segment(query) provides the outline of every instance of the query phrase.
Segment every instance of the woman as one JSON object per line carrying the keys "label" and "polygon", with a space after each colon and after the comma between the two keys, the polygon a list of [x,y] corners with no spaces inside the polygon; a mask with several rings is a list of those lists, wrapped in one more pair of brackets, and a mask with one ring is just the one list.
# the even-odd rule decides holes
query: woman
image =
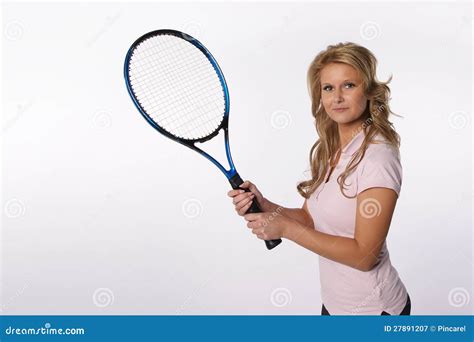
{"label": "woman", "polygon": [[[227,194],[232,198],[237,212],[248,222],[247,226],[259,239],[266,240],[285,238],[319,255],[322,305],[322,315],[349,315],[353,314],[370,315],[409,315],[411,308],[410,297],[396,270],[391,263],[385,241],[402,183],[402,170],[399,154],[400,139],[388,118],[391,113],[389,106],[390,88],[386,85],[391,81],[381,82],[376,79],[376,58],[368,49],[353,43],[339,43],[318,54],[310,66],[308,73],[308,80],[318,139],[310,151],[311,179],[298,184],[297,190],[305,199],[303,207],[294,209],[284,208],[266,199],[254,184],[246,180],[241,187],[251,191],[233,190]],[[263,213],[245,214],[254,197],[262,209]]]}

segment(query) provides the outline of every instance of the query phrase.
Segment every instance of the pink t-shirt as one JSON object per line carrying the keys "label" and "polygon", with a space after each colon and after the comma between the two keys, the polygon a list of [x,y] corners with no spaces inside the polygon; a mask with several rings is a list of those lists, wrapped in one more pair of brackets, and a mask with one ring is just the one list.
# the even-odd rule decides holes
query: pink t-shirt
{"label": "pink t-shirt", "polygon": [[[407,298],[407,291],[396,270],[391,263],[385,241],[375,267],[369,271],[365,272],[325,258],[319,255],[321,291],[322,302],[331,315],[380,315],[383,310],[392,315],[399,315],[405,306]],[[354,238],[357,203],[357,198],[349,199],[344,197],[337,182],[337,178],[344,170],[353,155],[361,145],[366,133],[362,130],[342,150],[339,161],[330,177],[329,183],[322,183],[310,197],[307,202],[308,209],[314,221],[316,229],[321,232],[333,235]],[[345,195],[354,196],[369,188],[380,187],[393,189],[399,196],[402,180],[402,170],[398,150],[384,141],[383,137],[379,135],[374,139],[383,143],[369,144],[364,157],[351,175],[346,178],[346,184]],[[367,205],[367,215],[373,215],[372,209],[377,210],[376,205],[371,208]]]}

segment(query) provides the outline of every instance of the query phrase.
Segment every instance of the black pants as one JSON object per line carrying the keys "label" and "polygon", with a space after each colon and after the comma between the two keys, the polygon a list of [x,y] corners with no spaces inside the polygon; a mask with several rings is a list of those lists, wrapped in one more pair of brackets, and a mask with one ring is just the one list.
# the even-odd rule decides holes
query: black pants
{"label": "black pants", "polygon": [[[410,315],[411,309],[411,301],[409,296],[407,293],[407,299],[405,307],[399,315]],[[330,315],[323,303],[321,313],[321,315]],[[391,315],[387,313],[388,312],[382,311],[381,315]]]}

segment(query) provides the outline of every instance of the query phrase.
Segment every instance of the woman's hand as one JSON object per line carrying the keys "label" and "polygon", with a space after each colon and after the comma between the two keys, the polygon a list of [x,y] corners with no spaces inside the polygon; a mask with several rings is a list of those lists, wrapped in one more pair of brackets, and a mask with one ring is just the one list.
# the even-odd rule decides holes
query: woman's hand
{"label": "woman's hand", "polygon": [[270,201],[266,200],[258,189],[254,184],[249,181],[246,181],[239,186],[243,188],[251,190],[248,193],[243,190],[238,189],[229,191],[228,196],[232,198],[235,209],[240,216],[244,216],[247,211],[250,207],[253,199],[255,198],[258,204],[262,211],[263,211],[269,207]]}
{"label": "woman's hand", "polygon": [[284,237],[291,224],[292,219],[280,214],[278,207],[276,210],[272,212],[252,213],[244,215],[245,220],[248,222],[247,225],[248,228],[252,229],[252,233],[256,235],[259,239],[266,240],[270,240],[279,239]]}

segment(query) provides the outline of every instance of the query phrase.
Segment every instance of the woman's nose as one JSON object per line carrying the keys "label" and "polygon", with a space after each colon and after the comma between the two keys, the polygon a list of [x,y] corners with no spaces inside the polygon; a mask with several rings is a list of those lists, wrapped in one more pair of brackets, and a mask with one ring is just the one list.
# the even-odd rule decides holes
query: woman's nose
{"label": "woman's nose", "polygon": [[336,90],[335,93],[334,97],[334,101],[335,103],[339,103],[343,101],[342,92],[340,90]]}

